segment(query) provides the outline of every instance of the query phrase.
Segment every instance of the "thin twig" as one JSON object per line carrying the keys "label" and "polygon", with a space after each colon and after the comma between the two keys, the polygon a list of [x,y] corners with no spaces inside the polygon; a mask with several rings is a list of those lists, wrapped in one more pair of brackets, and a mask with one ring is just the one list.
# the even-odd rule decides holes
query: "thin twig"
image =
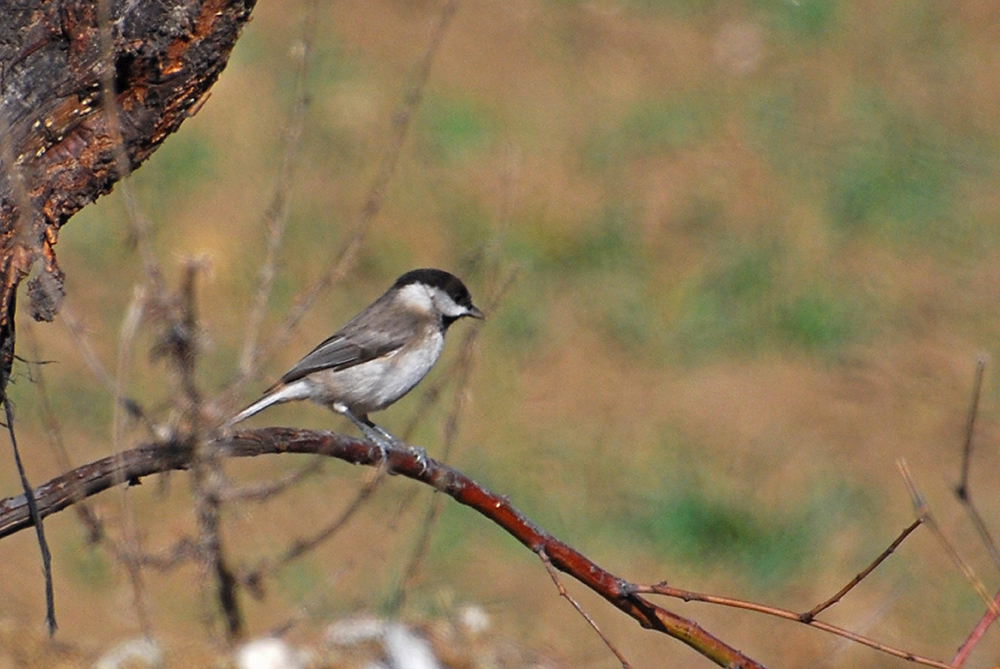
{"label": "thin twig", "polygon": [[[44,375],[43,365],[38,362],[40,354],[34,329],[29,319],[26,323],[29,347],[33,361],[29,366],[29,375],[34,387],[37,391],[44,429],[50,446],[61,469],[67,472],[74,467],[63,439],[60,422],[51,404]],[[81,499],[74,507],[80,519],[88,529],[90,541],[95,542],[103,535],[103,529],[87,502]]]}
{"label": "thin twig", "polygon": [[240,356],[239,371],[242,378],[249,379],[255,371],[260,331],[276,273],[277,256],[281,246],[288,219],[292,178],[298,157],[309,98],[308,81],[309,66],[313,40],[318,20],[318,0],[310,0],[306,5],[301,38],[293,53],[298,61],[295,70],[295,91],[290,119],[285,134],[285,144],[281,162],[277,175],[274,194],[265,214],[265,221],[267,232],[267,246],[265,256],[259,270],[253,304],[247,318],[243,348]]}
{"label": "thin twig", "polygon": [[323,458],[315,457],[301,467],[276,480],[223,489],[219,491],[219,500],[227,503],[237,501],[262,502],[269,500],[311,475],[320,471],[323,462]]}
{"label": "thin twig", "polygon": [[965,499],[968,492],[968,487],[972,447],[975,424],[981,397],[982,385],[986,361],[985,356],[980,355],[977,359],[974,379],[972,396],[967,417],[960,475],[960,480],[955,490],[960,499]]}
{"label": "thin twig", "polygon": [[[137,557],[143,553],[141,539],[130,500],[123,487],[118,495],[122,519],[121,546],[111,542],[113,553],[124,567],[132,589],[134,607],[142,630],[147,637],[152,634],[152,623],[147,599],[145,582],[142,572],[142,566]],[[123,451],[124,437],[124,405],[120,400],[124,395],[124,390],[136,338],[147,307],[146,290],[140,286],[136,286],[120,327],[113,395],[116,399],[112,420],[112,436],[114,453]]]}
{"label": "thin twig", "polygon": [[870,638],[819,620],[803,620],[800,614],[793,611],[739,599],[706,594],[673,587],[665,583],[637,586],[635,592],[642,594],[658,594],[675,598],[688,602],[695,601],[752,611],[803,624],[844,638],[892,656],[923,665],[945,669],[952,669],[951,665],[878,642]]}
{"label": "thin twig", "polygon": [[960,646],[952,660],[953,667],[962,667],[969,658],[974,650],[989,628],[997,618],[996,610],[1000,607],[1000,591],[993,599],[994,607],[989,607]]}
{"label": "thin twig", "polygon": [[16,439],[14,425],[14,415],[9,397],[4,393],[3,402],[7,428],[19,477],[25,497],[30,515],[35,526],[37,540],[42,560],[43,575],[45,588],[46,608],[46,626],[50,635],[54,634],[57,628],[55,615],[54,592],[51,568],[51,555],[46,538],[40,513],[34,496],[32,487],[29,482],[21,459]]}
{"label": "thin twig", "polygon": [[75,349],[80,353],[84,363],[101,385],[113,396],[115,401],[130,417],[140,420],[146,428],[150,437],[155,434],[154,426],[142,407],[134,398],[121,396],[117,394],[121,391],[116,378],[108,371],[96,353],[86,328],[81,320],[75,314],[67,298],[60,310],[59,319],[73,340]]}
{"label": "thin twig", "polygon": [[379,467],[373,477],[364,484],[350,504],[331,522],[310,537],[295,540],[285,552],[277,557],[260,561],[254,568],[244,570],[238,576],[238,581],[256,594],[261,595],[261,584],[263,579],[323,544],[342,529],[372,495],[384,478],[387,471],[385,467]]}
{"label": "thin twig", "polygon": [[112,420],[112,445],[115,452],[122,450],[124,439],[124,416],[122,412],[127,408],[122,401],[128,373],[131,364],[132,354],[136,337],[147,308],[147,293],[141,286],[134,286],[132,297],[127,307],[119,330],[118,349],[112,393],[116,400]]}
{"label": "thin twig", "polygon": [[[1000,568],[1000,553],[984,519],[973,501],[970,482],[971,460],[975,423],[981,398],[981,392],[986,360],[986,356],[982,355],[977,358],[972,397],[966,427],[959,481],[955,488],[955,493],[960,503],[965,508],[996,567]],[[997,618],[997,611],[1000,607],[1000,590],[992,599],[993,606],[989,606],[957,651],[952,663],[957,667],[963,666],[988,629]]]}
{"label": "thin twig", "polygon": [[570,595],[562,583],[555,568],[544,549],[539,549],[537,554],[561,596],[568,600],[574,608],[586,621],[620,662],[623,669],[631,669],[631,666],[623,655],[603,632],[592,617],[584,610],[577,600]]}
{"label": "thin twig", "polygon": [[911,498],[915,514],[928,528],[938,540],[953,563],[957,566],[971,586],[995,616],[1000,614],[1000,609],[986,590],[984,585],[970,565],[963,559],[953,544],[947,538],[936,521],[925,498],[917,487],[905,459],[900,458],[897,463]]}
{"label": "thin twig", "polygon": [[983,379],[986,360],[985,356],[979,356],[977,360],[972,396],[966,425],[961,468],[960,480],[955,489],[955,493],[961,505],[965,508],[992,560],[995,568],[1000,570],[1000,552],[986,522],[973,501],[971,487],[969,479],[975,423],[980,402]]}
{"label": "thin twig", "polygon": [[920,526],[923,522],[921,518],[917,518],[897,536],[895,540],[867,567],[858,574],[839,591],[834,595],[807,612],[800,615],[800,621],[808,622],[815,618],[818,614],[837,603],[894,552],[908,536]]}
{"label": "thin twig", "polygon": [[177,311],[165,325],[168,331],[164,334],[162,346],[179,378],[179,407],[183,420],[184,438],[195,445],[191,480],[195,503],[195,515],[198,532],[197,543],[203,578],[210,576],[215,584],[215,596],[225,624],[225,640],[229,645],[239,639],[243,631],[243,618],[237,598],[238,583],[227,562],[222,539],[220,492],[223,478],[219,456],[216,449],[205,439],[202,398],[195,379],[195,373],[198,350],[198,324],[196,312],[196,278],[206,265],[203,261],[189,260],[185,266],[184,280],[177,301]]}

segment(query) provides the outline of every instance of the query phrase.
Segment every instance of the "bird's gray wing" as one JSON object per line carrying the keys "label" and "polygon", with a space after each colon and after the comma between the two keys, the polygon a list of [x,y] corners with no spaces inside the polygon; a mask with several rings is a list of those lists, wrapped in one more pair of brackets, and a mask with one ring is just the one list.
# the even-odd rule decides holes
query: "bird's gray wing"
{"label": "bird's gray wing", "polygon": [[314,372],[327,369],[338,371],[358,365],[388,354],[400,348],[409,339],[408,332],[362,331],[346,326],[321,343],[281,377],[279,384],[288,384]]}

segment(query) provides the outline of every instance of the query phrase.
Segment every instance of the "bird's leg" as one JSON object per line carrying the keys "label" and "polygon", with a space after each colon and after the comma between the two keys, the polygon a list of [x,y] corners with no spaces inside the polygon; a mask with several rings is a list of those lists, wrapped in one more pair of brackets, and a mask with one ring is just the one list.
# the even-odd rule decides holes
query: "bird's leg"
{"label": "bird's leg", "polygon": [[367,420],[367,415],[364,420],[356,416],[349,408],[340,403],[336,403],[330,406],[335,411],[345,416],[360,430],[367,440],[374,444],[379,450],[383,465],[388,463],[388,450],[395,448],[395,440],[389,435],[390,439],[386,440],[384,436]]}
{"label": "bird's leg", "polygon": [[365,415],[362,420],[372,429],[378,432],[387,439],[394,447],[398,448],[403,446],[413,454],[421,468],[421,474],[428,468],[428,457],[426,451],[422,448],[402,443],[393,435],[373,422]]}

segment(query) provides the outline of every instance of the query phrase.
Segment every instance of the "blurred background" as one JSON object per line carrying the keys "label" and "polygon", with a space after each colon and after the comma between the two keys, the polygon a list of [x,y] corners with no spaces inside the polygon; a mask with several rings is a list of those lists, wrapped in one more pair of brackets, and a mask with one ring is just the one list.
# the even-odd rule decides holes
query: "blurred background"
{"label": "blurred background", "polygon": [[[239,399],[248,403],[308,350],[412,267],[435,266],[456,272],[483,304],[506,272],[517,277],[481,329],[451,463],[510,500],[543,527],[624,578],[746,598],[802,612],[828,597],[872,560],[914,517],[896,461],[905,457],[940,523],[992,594],[1000,579],[954,495],[977,355],[988,357],[971,488],[993,531],[1000,513],[996,352],[1000,323],[1000,161],[1000,6],[991,1],[639,0],[463,2],[445,34],[384,204],[347,279],[329,290]],[[206,343],[198,378],[208,396],[234,379],[257,272],[265,252],[265,211],[273,196],[290,119],[304,22],[314,30],[303,136],[291,181],[288,229],[262,337],[278,330],[297,296],[321,275],[350,235],[389,141],[393,115],[409,90],[440,13],[438,2],[321,2],[311,19],[308,3],[261,0],[208,102],[131,179],[172,287],[186,257],[204,257],[211,267],[198,293]],[[476,513],[446,500],[428,552],[397,616],[430,627],[472,604],[487,612],[491,626],[476,643],[508,654],[499,666],[613,667],[616,659],[555,589],[537,558]],[[251,635],[294,621],[286,638],[304,647],[320,646],[328,622],[361,613],[388,613],[433,495],[426,487],[393,477],[336,538],[276,574],[261,602],[244,596]],[[26,531],[0,542],[0,667],[85,663],[139,632],[128,577],[107,551],[89,546],[81,523],[68,511],[46,521],[53,550],[62,657],[42,642],[43,592],[34,537]],[[824,619],[906,650],[948,660],[986,608],[924,527]],[[142,271],[118,191],[82,211],[63,230],[57,250],[67,275],[68,306],[106,367],[118,365],[121,324]],[[44,381],[75,465],[113,453],[112,398],[89,370],[75,337],[60,323],[37,325],[21,314],[20,355],[48,360]],[[292,491],[267,503],[229,507],[223,522],[231,557],[251,565],[340,515],[371,473],[332,460]],[[662,600],[769,667],[902,667],[904,663],[811,629],[745,612]],[[212,605],[198,591],[195,565],[145,576],[151,619],[170,666],[206,666],[223,652],[202,623]],[[93,500],[112,530],[132,523],[148,550],[164,550],[195,530],[186,473]],[[635,667],[712,666],[679,642],[653,634],[568,581],[567,586]],[[36,485],[64,470],[49,448],[40,391],[23,366],[12,388],[29,474]],[[128,360],[127,391],[165,420],[165,367],[148,359],[152,333],[142,332]],[[256,417],[251,425],[292,425],[350,432],[350,425],[316,406],[286,405]],[[288,456],[225,464],[235,484],[278,478],[308,461]],[[412,439],[438,457],[454,383],[424,416]],[[421,406],[421,388],[377,418],[390,431],[401,432]],[[470,323],[453,327],[443,360],[424,385],[441,381]],[[997,662],[1000,638],[991,630],[969,666]],[[4,496],[20,492],[12,465],[0,471]],[[146,438],[134,427],[118,448]]]}

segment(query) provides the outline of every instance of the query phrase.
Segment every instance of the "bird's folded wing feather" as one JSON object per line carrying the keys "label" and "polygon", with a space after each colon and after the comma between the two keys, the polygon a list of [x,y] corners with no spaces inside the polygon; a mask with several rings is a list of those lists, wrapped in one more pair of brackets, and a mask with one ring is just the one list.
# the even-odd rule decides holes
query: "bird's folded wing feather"
{"label": "bird's folded wing feather", "polygon": [[280,384],[288,384],[314,372],[327,369],[338,371],[358,365],[388,354],[402,346],[408,338],[401,336],[392,336],[386,333],[374,332],[367,332],[362,340],[364,344],[358,343],[360,337],[352,337],[342,330],[321,343],[281,377]]}

